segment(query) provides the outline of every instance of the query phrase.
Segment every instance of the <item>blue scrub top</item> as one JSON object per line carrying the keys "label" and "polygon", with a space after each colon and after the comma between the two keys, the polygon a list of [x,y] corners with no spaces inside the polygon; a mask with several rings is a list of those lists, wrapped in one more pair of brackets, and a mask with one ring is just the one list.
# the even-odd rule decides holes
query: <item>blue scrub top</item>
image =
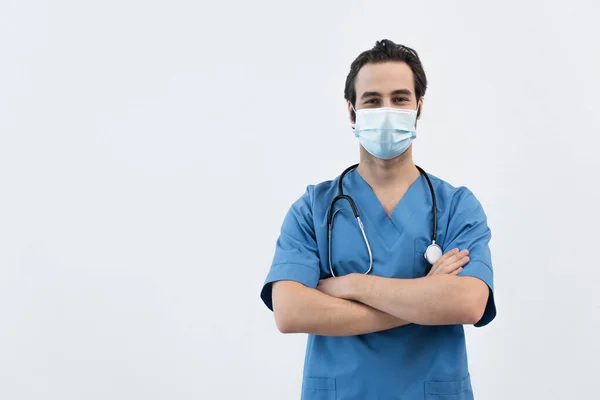
{"label": "blue scrub top", "polygon": [[[385,399],[420,400],[473,400],[463,325],[428,326],[409,324],[398,328],[363,335],[340,337],[309,335],[305,359],[301,399],[308,400]],[[359,210],[373,253],[373,275],[405,279],[424,277],[431,266],[424,258],[424,253],[432,238],[432,199],[426,179],[421,175],[409,188],[389,218],[370,186],[354,169],[344,177],[344,193],[352,196]],[[272,265],[261,293],[262,301],[272,310],[271,286],[274,281],[289,280],[298,282],[315,289],[319,280],[331,277],[328,261],[327,213],[330,203],[337,194],[338,178],[308,187],[305,194],[292,205],[283,222]],[[466,187],[457,188],[429,174],[436,194],[438,211],[437,241],[445,252],[455,248],[470,250],[470,261],[459,275],[478,277],[490,287],[490,295],[483,318],[475,326],[487,325],[496,315],[493,293],[493,275],[489,242],[491,235],[482,205]],[[368,269],[369,257],[360,230],[347,201],[337,201],[332,240],[332,259],[336,276],[356,272],[363,273]]]}

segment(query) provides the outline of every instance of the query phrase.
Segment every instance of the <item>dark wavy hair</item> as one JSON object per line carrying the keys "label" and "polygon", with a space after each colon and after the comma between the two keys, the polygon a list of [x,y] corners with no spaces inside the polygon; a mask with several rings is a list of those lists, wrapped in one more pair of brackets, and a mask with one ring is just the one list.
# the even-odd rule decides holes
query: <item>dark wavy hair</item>
{"label": "dark wavy hair", "polygon": [[[344,92],[345,99],[349,101],[355,106],[356,96],[355,83],[358,72],[365,65],[369,63],[381,63],[389,61],[396,61],[405,62],[411,69],[413,73],[415,94],[418,102],[424,96],[427,86],[427,79],[423,67],[416,51],[406,46],[395,43],[388,39],[377,41],[374,47],[361,53],[352,63],[348,74],[346,80]],[[355,119],[354,111],[351,119]]]}

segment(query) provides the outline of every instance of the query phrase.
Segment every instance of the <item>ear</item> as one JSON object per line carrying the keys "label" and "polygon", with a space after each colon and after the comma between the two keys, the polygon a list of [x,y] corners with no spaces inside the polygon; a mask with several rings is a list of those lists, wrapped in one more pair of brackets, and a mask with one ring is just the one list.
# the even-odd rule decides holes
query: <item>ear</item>
{"label": "ear", "polygon": [[349,115],[349,119],[351,124],[354,124],[355,122],[356,117],[353,108],[352,110],[352,105],[350,101],[347,101],[347,107]]}
{"label": "ear", "polygon": [[425,98],[421,97],[418,102],[418,107],[417,120],[419,120],[422,114],[423,108],[424,99]]}

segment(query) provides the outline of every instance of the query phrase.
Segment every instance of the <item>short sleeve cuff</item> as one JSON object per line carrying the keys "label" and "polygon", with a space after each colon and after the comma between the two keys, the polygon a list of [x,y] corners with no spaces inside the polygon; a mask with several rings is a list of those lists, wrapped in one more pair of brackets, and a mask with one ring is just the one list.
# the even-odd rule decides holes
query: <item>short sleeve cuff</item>
{"label": "short sleeve cuff", "polygon": [[496,317],[496,310],[494,297],[493,274],[492,269],[484,263],[480,261],[471,261],[459,275],[460,276],[471,276],[479,279],[486,283],[490,290],[487,304],[481,320],[474,324],[475,327],[481,327],[490,323]]}
{"label": "short sleeve cuff", "polygon": [[298,282],[310,288],[316,288],[318,284],[320,275],[318,271],[311,267],[299,264],[286,263],[284,264],[272,265],[261,292],[261,298],[267,307],[273,312],[272,299],[272,283],[279,281],[286,280]]}

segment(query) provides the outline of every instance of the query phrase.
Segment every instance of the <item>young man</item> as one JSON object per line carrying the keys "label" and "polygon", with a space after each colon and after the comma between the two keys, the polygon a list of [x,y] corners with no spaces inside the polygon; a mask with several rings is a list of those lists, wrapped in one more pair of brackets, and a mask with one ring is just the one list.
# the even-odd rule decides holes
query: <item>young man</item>
{"label": "young man", "polygon": [[463,324],[486,325],[495,317],[491,256],[488,244],[491,236],[483,209],[473,194],[465,187],[456,188],[420,169],[412,161],[412,141],[416,136],[416,125],[422,114],[427,80],[416,51],[383,39],[373,49],[363,52],[352,64],[346,81],[345,94],[352,126],[360,144],[360,163],[331,181],[309,186],[304,195],[293,204],[283,222],[272,265],[261,293],[262,300],[273,311],[278,329],[284,333],[309,333],[302,389],[302,400],[384,399],[425,400],[429,399],[462,400],[473,399],[465,343]]}

